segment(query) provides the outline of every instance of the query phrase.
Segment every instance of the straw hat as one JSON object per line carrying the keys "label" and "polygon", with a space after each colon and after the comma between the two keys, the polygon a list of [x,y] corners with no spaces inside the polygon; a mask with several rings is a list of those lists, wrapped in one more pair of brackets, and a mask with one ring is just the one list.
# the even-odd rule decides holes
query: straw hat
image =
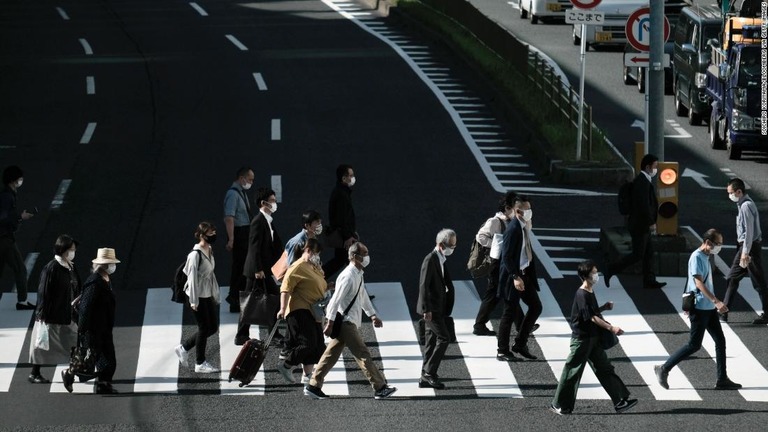
{"label": "straw hat", "polygon": [[111,248],[99,248],[97,252],[97,257],[91,261],[94,264],[103,264],[120,263],[120,261],[116,259],[115,250]]}

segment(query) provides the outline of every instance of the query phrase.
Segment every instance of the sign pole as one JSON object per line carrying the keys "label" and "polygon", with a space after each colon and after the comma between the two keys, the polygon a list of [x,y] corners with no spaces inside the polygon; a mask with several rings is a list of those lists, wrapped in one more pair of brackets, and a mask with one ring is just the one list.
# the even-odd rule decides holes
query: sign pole
{"label": "sign pole", "polygon": [[580,54],[581,64],[580,79],[579,102],[578,130],[576,156],[577,161],[581,160],[581,159],[583,128],[584,106],[585,69],[586,57],[586,25],[581,25],[581,41]]}

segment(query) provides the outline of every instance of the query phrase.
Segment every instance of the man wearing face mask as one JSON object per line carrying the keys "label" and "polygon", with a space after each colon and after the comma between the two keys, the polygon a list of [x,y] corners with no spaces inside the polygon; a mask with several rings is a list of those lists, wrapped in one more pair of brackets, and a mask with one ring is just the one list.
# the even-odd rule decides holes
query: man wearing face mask
{"label": "man wearing face mask", "polygon": [[[727,277],[727,290],[724,301],[728,307],[738,288],[740,282],[748,273],[754,286],[760,297],[763,311],[752,323],[756,325],[763,325],[768,324],[768,317],[766,317],[768,296],[768,286],[762,264],[761,250],[762,246],[762,233],[760,225],[760,219],[757,207],[750,197],[745,192],[746,188],[744,183],[741,179],[735,178],[729,181],[727,188],[730,200],[737,204],[738,214],[736,219],[737,247],[735,257]],[[720,320],[726,322],[729,316],[725,313],[720,315]]]}
{"label": "man wearing face mask", "polygon": [[246,280],[243,274],[244,263],[248,252],[249,228],[253,216],[247,192],[252,186],[254,179],[254,171],[248,167],[242,167],[237,171],[235,180],[225,195],[224,206],[224,221],[226,229],[227,239],[226,249],[232,253],[232,259],[229,294],[225,297],[230,306],[230,312],[236,313],[240,311],[239,300],[239,291],[245,290]]}
{"label": "man wearing face mask", "polygon": [[728,313],[728,307],[715,296],[713,286],[713,276],[709,258],[712,254],[717,254],[722,246],[723,240],[722,234],[715,229],[711,229],[704,233],[702,245],[692,253],[688,263],[688,277],[686,292],[695,292],[695,308],[688,313],[690,321],[690,337],[688,343],[670,356],[664,364],[655,366],[655,371],[659,384],[666,389],[670,388],[667,381],[669,371],[682,361],[699,350],[701,346],[705,331],[710,334],[715,343],[717,376],[715,388],[721,390],[730,390],[741,389],[741,385],[733,382],[728,378],[726,370],[726,342],[717,313]]}
{"label": "man wearing face mask", "polygon": [[286,243],[285,248],[287,255],[287,265],[290,266],[301,254],[301,252],[308,239],[317,237],[323,232],[323,228],[321,216],[316,210],[306,210],[302,215],[302,230],[293,237]]}
{"label": "man wearing face mask", "polygon": [[334,257],[323,265],[326,278],[330,278],[347,264],[347,250],[358,238],[355,215],[351,197],[352,189],[356,182],[354,169],[350,165],[342,164],[336,168],[336,178],[337,182],[331,194],[329,201],[329,223],[328,234],[329,246],[334,247]]}
{"label": "man wearing face mask", "polygon": [[24,210],[19,214],[16,205],[18,188],[23,184],[23,171],[17,166],[8,166],[3,172],[2,178],[4,187],[0,192],[0,275],[7,264],[14,273],[17,292],[16,310],[34,310],[36,306],[27,301],[27,270],[16,242],[15,233],[18,229],[21,222],[30,219],[34,215]]}
{"label": "man wearing face mask", "polygon": [[[529,198],[523,195],[515,197],[514,207],[516,218],[509,223],[504,233],[500,261],[500,272],[498,292],[498,297],[504,301],[504,307],[497,335],[497,361],[516,361],[513,351],[529,359],[538,358],[530,352],[527,346],[527,342],[542,311],[542,305],[538,295],[539,286],[536,275],[535,262],[531,241],[531,222],[533,213]],[[511,327],[519,308],[520,299],[528,306],[528,310],[523,319],[511,351],[509,350]]]}
{"label": "man wearing face mask", "polygon": [[445,319],[451,315],[455,297],[455,292],[451,277],[445,265],[445,261],[455,250],[457,243],[456,233],[450,229],[444,228],[436,235],[436,246],[424,259],[421,266],[419,284],[419,295],[417,305],[417,312],[425,322],[425,351],[421,377],[419,381],[419,387],[425,388],[444,389],[445,385],[440,381],[437,372],[451,338]]}
{"label": "man wearing face mask", "polygon": [[653,289],[663,288],[667,284],[657,281],[652,271],[652,264],[653,252],[651,240],[651,235],[656,229],[656,223],[658,211],[658,203],[653,181],[658,169],[658,158],[651,154],[646,154],[641,161],[641,172],[637,175],[632,183],[632,195],[630,211],[628,218],[628,228],[632,241],[632,253],[618,261],[608,265],[605,275],[605,286],[610,288],[610,279],[627,267],[642,260],[643,287]]}
{"label": "man wearing face mask", "polygon": [[[283,249],[282,243],[273,223],[273,215],[277,210],[277,205],[275,192],[268,188],[258,188],[256,199],[260,206],[260,210],[250,223],[248,252],[244,266],[243,274],[246,278],[246,291],[258,293],[264,291],[268,294],[278,295],[279,291],[271,269],[282,253]],[[235,345],[243,345],[249,338],[249,324],[241,321],[235,340]],[[283,337],[276,332],[275,339],[279,341]],[[277,309],[269,317],[274,320]]]}

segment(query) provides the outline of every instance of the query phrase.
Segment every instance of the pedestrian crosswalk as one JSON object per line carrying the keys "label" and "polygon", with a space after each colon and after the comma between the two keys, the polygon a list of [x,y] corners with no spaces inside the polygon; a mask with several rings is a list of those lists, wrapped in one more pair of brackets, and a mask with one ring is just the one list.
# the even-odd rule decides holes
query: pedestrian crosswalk
{"label": "pedestrian crosswalk", "polygon": [[[185,372],[172,349],[181,342],[184,331],[184,319],[181,306],[170,301],[168,288],[149,288],[146,293],[143,319],[137,343],[128,345],[138,347],[137,360],[130,377],[123,377],[122,382],[132,382],[132,393],[195,393],[195,384],[187,381],[181,386]],[[370,282],[365,285],[370,295],[375,295],[374,305],[384,321],[384,327],[375,328],[369,323],[363,323],[370,344],[378,352],[378,358],[390,385],[398,387],[398,397],[440,397],[441,393],[429,388],[418,388],[422,357],[413,317],[400,282]],[[515,372],[526,364],[508,364],[495,360],[496,338],[473,336],[472,329],[480,298],[472,280],[455,280],[456,302],[453,315],[456,326],[458,357],[444,360],[444,365],[459,361],[463,365],[468,376],[455,378],[466,382],[472,396],[492,398],[526,398],[528,378]],[[702,394],[680,368],[673,369],[669,375],[670,390],[664,390],[657,382],[652,368],[670,355],[654,329],[617,278],[609,290],[599,283],[596,289],[615,304],[607,318],[624,329],[619,348],[612,349],[608,354],[631,364],[655,400],[702,401]],[[559,378],[569,351],[570,329],[562,307],[564,298],[570,298],[572,291],[558,294],[547,279],[540,279],[543,312],[538,322],[541,326],[530,343],[548,367],[549,374],[538,379],[553,383]],[[218,394],[263,397],[283,390],[285,385],[274,370],[274,352],[249,386],[239,387],[237,382],[228,382],[229,368],[240,349],[233,342],[237,327],[237,315],[229,313],[225,302],[221,309],[221,323],[218,335],[219,352],[209,352],[209,361],[223,367],[218,376],[205,376],[216,385]],[[730,377],[745,386],[739,393],[747,401],[768,401],[768,371],[765,364],[758,359],[736,329],[724,323],[723,327],[728,343],[728,368]],[[12,381],[26,376],[15,371],[18,367],[26,368],[29,335],[31,331],[29,313],[0,313],[0,331],[5,348],[0,351],[0,392],[13,391]],[[323,389],[327,394],[337,396],[349,395],[352,386],[368,386],[360,381],[351,382],[343,361],[339,361],[328,376]],[[587,368],[581,382],[578,399],[608,399],[592,370]],[[676,309],[684,277],[661,278],[668,283],[661,301],[671,303]],[[49,391],[53,393],[65,393],[60,374],[66,365],[58,365],[54,373]],[[75,382],[74,393],[92,393],[92,384]],[[7,293],[0,300],[0,308],[9,311],[15,298]],[[703,348],[707,356],[714,356],[713,342],[707,336]],[[266,334],[267,329],[252,326],[251,335]],[[688,320],[681,314],[669,314],[672,319]],[[124,349],[118,340],[118,359]]]}

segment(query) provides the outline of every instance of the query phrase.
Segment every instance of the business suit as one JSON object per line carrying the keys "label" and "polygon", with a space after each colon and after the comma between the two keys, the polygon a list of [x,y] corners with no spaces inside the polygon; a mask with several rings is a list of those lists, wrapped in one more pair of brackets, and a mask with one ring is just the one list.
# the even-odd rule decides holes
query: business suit
{"label": "business suit", "polygon": [[[500,274],[498,292],[498,297],[505,301],[505,305],[497,334],[498,338],[497,349],[499,353],[509,353],[509,348],[511,328],[521,299],[528,305],[528,311],[525,315],[515,340],[515,347],[524,347],[542,310],[542,306],[537,292],[539,288],[535,267],[535,256],[531,251],[531,258],[527,267],[521,270],[521,256],[525,250],[525,241],[530,242],[530,232],[524,232],[524,222],[515,217],[507,226],[504,232],[500,261]],[[514,276],[521,278],[524,284],[524,291],[518,291],[514,285]]]}
{"label": "business suit", "polygon": [[419,285],[419,295],[417,305],[417,313],[422,316],[430,311],[433,319],[425,322],[426,331],[425,352],[422,370],[422,374],[437,378],[437,372],[449,343],[449,334],[444,318],[451,315],[454,303],[455,295],[453,283],[447,268],[440,263],[441,253],[436,248],[426,256],[421,265]]}
{"label": "business suit", "polygon": [[640,172],[634,179],[632,185],[632,197],[627,226],[632,240],[632,253],[609,266],[607,274],[612,275],[619,273],[625,268],[637,262],[642,260],[642,273],[645,286],[652,286],[655,282],[655,276],[652,271],[652,263],[653,251],[651,241],[651,226],[656,224],[658,204],[655,188],[644,172]]}
{"label": "business suit", "polygon": [[[339,180],[334,188],[329,199],[329,226],[328,233],[339,231],[342,243],[351,237],[357,238],[356,219],[351,197],[352,191],[351,187]],[[334,248],[334,257],[323,265],[323,270],[327,278],[331,277],[337,272],[348,264],[348,257],[346,248]]]}
{"label": "business suit", "polygon": [[[282,244],[273,224],[271,229],[265,214],[260,210],[250,223],[248,251],[244,266],[243,273],[246,278],[246,291],[265,290],[269,294],[279,295],[279,290],[272,274],[271,268],[279,258],[283,250]],[[245,341],[248,337],[250,324],[240,322],[235,341]],[[264,271],[264,279],[256,279],[254,274]]]}

